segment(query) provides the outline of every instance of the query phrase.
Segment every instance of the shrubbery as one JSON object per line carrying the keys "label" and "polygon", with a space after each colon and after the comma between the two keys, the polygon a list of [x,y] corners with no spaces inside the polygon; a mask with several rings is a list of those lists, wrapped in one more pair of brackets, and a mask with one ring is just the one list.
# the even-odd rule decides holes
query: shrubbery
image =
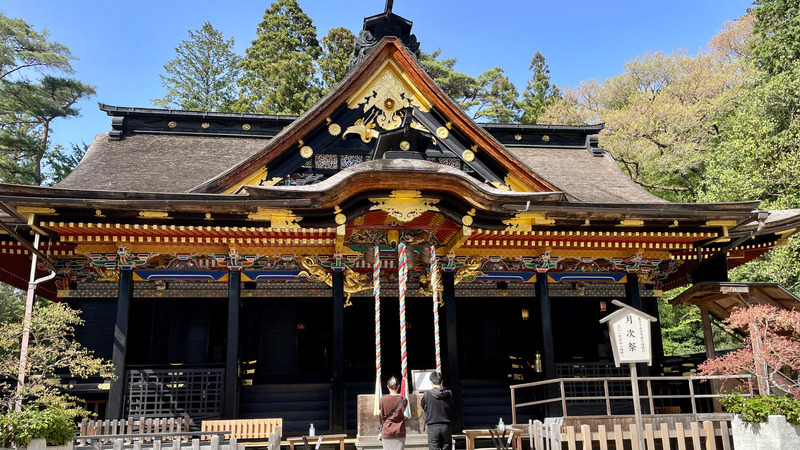
{"label": "shrubbery", "polygon": [[19,412],[15,411],[0,415],[0,447],[7,448],[13,446],[20,447],[27,446],[33,438],[45,438],[48,444],[62,445],[74,438],[77,434],[77,426],[69,412],[58,408],[48,408],[43,410],[35,409],[27,409]]}
{"label": "shrubbery", "polygon": [[800,425],[800,400],[784,396],[763,396],[745,397],[740,394],[736,394],[725,397],[720,400],[722,404],[728,412],[738,414],[742,420],[749,422],[758,422],[763,423],[767,421],[769,415],[784,415],[789,423]]}

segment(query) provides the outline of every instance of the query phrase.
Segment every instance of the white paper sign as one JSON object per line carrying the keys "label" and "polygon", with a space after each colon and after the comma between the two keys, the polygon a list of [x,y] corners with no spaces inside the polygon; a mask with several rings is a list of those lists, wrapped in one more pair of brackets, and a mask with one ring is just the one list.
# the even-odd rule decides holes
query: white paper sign
{"label": "white paper sign", "polygon": [[633,313],[629,313],[624,316],[608,322],[613,331],[611,332],[612,342],[617,358],[616,357],[617,365],[624,363],[651,362],[650,327],[650,321]]}
{"label": "white paper sign", "polygon": [[600,322],[608,322],[610,336],[615,362],[618,367],[623,363],[652,363],[652,358],[650,322],[657,319],[618,301],[614,299],[613,303],[622,308],[604,318]]}

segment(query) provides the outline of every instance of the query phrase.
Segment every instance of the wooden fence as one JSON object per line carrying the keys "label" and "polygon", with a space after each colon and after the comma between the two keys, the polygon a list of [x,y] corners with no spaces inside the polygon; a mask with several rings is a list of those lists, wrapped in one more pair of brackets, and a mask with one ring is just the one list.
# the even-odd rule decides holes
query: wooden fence
{"label": "wooden fence", "polygon": [[135,440],[131,443],[124,437],[115,437],[107,442],[97,439],[91,443],[91,447],[79,446],[75,448],[81,448],[95,450],[121,450],[125,449],[132,450],[245,450],[244,444],[238,444],[234,437],[228,441],[221,440],[219,436],[215,435],[209,440],[202,441],[196,438],[186,443],[179,439],[175,439],[166,444],[162,441],[163,437],[157,437],[148,443],[141,440]]}
{"label": "wooden fence", "polygon": [[[606,416],[612,416],[612,402],[634,401],[630,389],[631,377],[597,377],[595,378],[559,378],[510,386],[512,413],[512,424],[517,424],[517,409],[525,407],[554,404],[560,405],[562,416],[569,416],[568,407],[569,403],[594,402],[605,402]],[[751,375],[735,375],[737,376],[649,377],[639,377],[641,400],[647,408],[650,415],[673,410],[662,408],[656,408],[656,402],[665,401],[671,402],[683,400],[689,400],[692,414],[698,414],[697,401],[704,399],[717,399],[726,395],[719,392],[713,392],[709,394],[700,394],[695,392],[695,382],[721,382],[729,380],[749,387],[749,392],[743,392],[745,396],[753,396]],[[687,394],[657,394],[652,384],[669,382],[686,383]],[[532,389],[540,389],[542,398],[528,402],[519,402],[519,391],[524,390],[530,393]],[[577,385],[584,386],[581,390],[568,388]],[[611,385],[615,385],[619,392],[612,392]]]}
{"label": "wooden fence", "polygon": [[560,450],[565,447],[570,450],[577,450],[580,442],[581,450],[590,450],[594,447],[603,450],[621,450],[628,447],[633,450],[653,450],[657,449],[672,450],[687,450],[687,442],[691,442],[691,449],[722,450],[732,450],[731,429],[726,421],[713,422],[709,421],[691,423],[688,429],[681,423],[676,423],[672,429],[664,422],[656,429],[652,424],[645,424],[644,437],[645,449],[638,448],[638,431],[633,423],[626,430],[620,425],[614,425],[613,429],[608,429],[603,425],[599,425],[595,431],[588,425],[582,425],[579,430],[572,426],[561,427],[557,424],[544,424],[538,420],[529,422],[530,450]]}
{"label": "wooden fence", "polygon": [[[186,416],[181,418],[132,418],[116,420],[95,420],[83,419],[79,425],[79,436],[85,436],[125,435],[140,434],[171,433],[188,432],[192,421],[190,417]],[[171,437],[164,439],[174,439]]]}

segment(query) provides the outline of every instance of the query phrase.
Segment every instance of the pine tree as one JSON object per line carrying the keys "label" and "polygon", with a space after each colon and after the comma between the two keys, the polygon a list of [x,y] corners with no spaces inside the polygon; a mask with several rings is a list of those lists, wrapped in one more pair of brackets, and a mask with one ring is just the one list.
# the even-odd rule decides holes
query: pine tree
{"label": "pine tree", "polygon": [[322,53],[316,37],[316,29],[311,20],[302,10],[296,0],[276,0],[265,12],[264,17],[257,29],[257,37],[248,49],[242,63],[243,75],[240,79],[240,98],[236,103],[235,110],[243,112],[282,114],[299,114],[306,111],[319,97],[321,90],[315,77],[315,61]]}
{"label": "pine tree", "polygon": [[347,72],[348,61],[354,57],[354,48],[355,36],[347,27],[338,27],[330,30],[326,36],[322,38],[322,55],[318,60],[319,67],[326,91],[330,90],[343,79]]}
{"label": "pine tree", "polygon": [[545,58],[537,51],[532,60],[529,68],[533,73],[531,78],[528,82],[518,106],[522,113],[519,119],[520,123],[527,124],[534,124],[537,120],[545,111],[549,105],[553,104],[555,100],[561,97],[560,91],[555,85],[551,84],[549,68],[545,61]]}
{"label": "pine tree", "polygon": [[154,105],[164,107],[172,106],[186,110],[213,111],[227,111],[236,95],[235,86],[240,73],[240,57],[234,53],[234,38],[225,40],[221,32],[215,29],[209,22],[205,22],[200,29],[188,32],[190,37],[182,42],[175,48],[176,57],[164,65],[165,75],[160,75],[163,86],[168,90],[164,98],[153,100]]}
{"label": "pine tree", "polygon": [[[55,76],[56,72],[73,73],[70,61],[74,57],[66,46],[50,41],[46,30],[38,31],[22,19],[8,17],[0,12],[0,180],[7,183],[41,184],[51,181],[52,169],[47,163],[54,160],[65,162],[63,149],[51,147],[50,139],[53,121],[79,115],[75,105],[78,101],[94,94],[94,88],[73,79]],[[42,76],[43,71],[49,75]]]}

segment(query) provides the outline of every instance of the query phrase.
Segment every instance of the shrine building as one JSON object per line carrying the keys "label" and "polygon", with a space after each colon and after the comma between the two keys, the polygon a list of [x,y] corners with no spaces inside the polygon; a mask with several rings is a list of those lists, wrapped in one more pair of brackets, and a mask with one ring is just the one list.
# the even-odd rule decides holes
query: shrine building
{"label": "shrine building", "polygon": [[[409,21],[388,11],[365,19],[350,72],[340,84],[301,116],[217,113],[99,105],[111,118],[110,131],[98,135],[73,173],[53,187],[0,184],[3,233],[0,237],[0,280],[23,290],[28,286],[32,253],[38,255],[37,279],[55,271],[55,278],[38,285],[36,294],[81,310],[85,325],[77,330],[77,339],[98,356],[114,361],[117,380],[64,380],[65,386],[107,418],[189,415],[196,419],[282,417],[286,434],[301,433],[313,422],[318,430],[354,431],[357,395],[374,393],[376,380],[441,367],[446,385],[456,393],[457,427],[493,423],[508,409],[508,385],[527,381],[621,373],[614,365],[602,319],[616,298],[657,318],[657,299],[664,290],[699,282],[727,281],[727,271],[784,244],[800,222],[800,211],[759,211],[757,202],[691,204],[666,202],[635,185],[597,141],[603,125],[573,126],[474,123],[428,76],[418,60],[419,46]],[[654,323],[654,372],[662,355],[659,324]]]}

